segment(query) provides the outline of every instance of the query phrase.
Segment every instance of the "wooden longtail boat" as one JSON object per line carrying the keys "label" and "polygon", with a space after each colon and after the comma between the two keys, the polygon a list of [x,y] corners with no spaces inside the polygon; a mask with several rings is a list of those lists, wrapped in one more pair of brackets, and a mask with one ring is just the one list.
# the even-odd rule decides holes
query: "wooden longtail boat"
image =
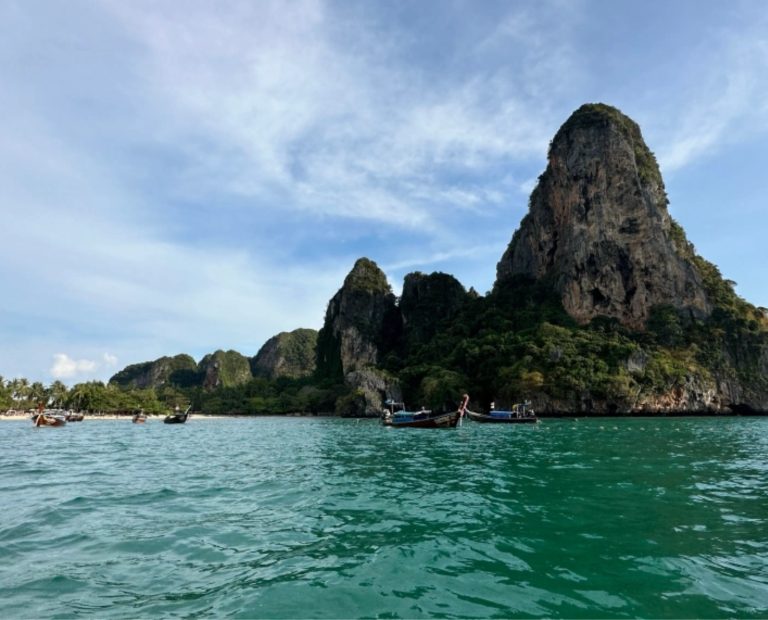
{"label": "wooden longtail boat", "polygon": [[457,411],[445,413],[436,413],[426,410],[411,412],[402,410],[395,412],[394,407],[403,403],[388,402],[390,409],[384,411],[381,420],[381,425],[400,428],[454,428],[460,424],[469,399],[468,395],[464,395],[464,399],[461,406]]}
{"label": "wooden longtail boat", "polygon": [[34,426],[37,427],[58,427],[66,425],[66,420],[62,418],[58,417],[50,416],[40,413],[33,416]]}
{"label": "wooden longtail boat", "polygon": [[512,411],[499,411],[492,409],[489,414],[485,414],[477,413],[467,410],[467,415],[473,422],[486,423],[527,424],[540,422],[533,409],[529,409],[531,402],[527,402],[513,405]]}
{"label": "wooden longtail boat", "polygon": [[189,412],[190,406],[183,414],[177,413],[172,415],[166,416],[164,420],[163,420],[165,424],[184,424],[188,420],[190,416]]}
{"label": "wooden longtail boat", "polygon": [[39,403],[38,409],[38,413],[32,417],[35,428],[44,427],[60,427],[66,425],[66,420],[62,417],[47,415],[43,413],[42,403]]}
{"label": "wooden longtail boat", "polygon": [[147,419],[147,415],[142,412],[136,413],[132,418],[132,422],[135,423],[146,423]]}
{"label": "wooden longtail boat", "polygon": [[68,422],[82,422],[84,418],[84,414],[76,413],[70,413],[65,416],[65,420]]}

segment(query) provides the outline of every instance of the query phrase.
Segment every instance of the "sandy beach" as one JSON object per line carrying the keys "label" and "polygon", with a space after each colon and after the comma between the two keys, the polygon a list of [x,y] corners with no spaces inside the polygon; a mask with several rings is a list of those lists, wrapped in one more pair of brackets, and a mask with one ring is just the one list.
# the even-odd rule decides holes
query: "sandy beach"
{"label": "sandy beach", "polygon": [[[86,414],[83,421],[116,420],[131,422],[132,415],[122,415],[106,414],[102,415],[96,414]],[[230,415],[232,416],[217,415],[194,414],[190,416],[190,420],[215,420],[245,417],[250,417],[246,416]],[[0,415],[0,421],[31,421],[32,414],[26,414],[6,415]],[[156,415],[158,416],[149,415],[147,420],[148,422],[157,421],[162,421],[165,415]]]}

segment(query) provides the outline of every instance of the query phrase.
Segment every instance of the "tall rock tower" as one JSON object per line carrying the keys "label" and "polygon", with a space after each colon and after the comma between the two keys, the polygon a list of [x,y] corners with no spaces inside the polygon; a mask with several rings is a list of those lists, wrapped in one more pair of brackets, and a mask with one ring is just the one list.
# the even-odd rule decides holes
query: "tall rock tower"
{"label": "tall rock tower", "polygon": [[401,329],[401,321],[394,295],[385,275],[374,262],[366,258],[359,258],[346,278],[342,287],[329,302],[323,327],[317,336],[317,376],[325,378],[340,379],[353,370],[360,370],[367,365],[376,365],[396,340]]}
{"label": "tall rock tower", "polygon": [[711,312],[700,273],[673,240],[664,184],[655,158],[644,142],[638,125],[615,108],[601,104],[586,104],[577,109],[556,134],[551,144],[548,164],[530,198],[529,209],[497,267],[497,287],[512,275],[522,274],[537,279],[550,278],[567,312],[582,324],[599,315],[618,318],[623,324],[636,329],[644,328],[651,307],[657,304],[670,304],[702,319]]}

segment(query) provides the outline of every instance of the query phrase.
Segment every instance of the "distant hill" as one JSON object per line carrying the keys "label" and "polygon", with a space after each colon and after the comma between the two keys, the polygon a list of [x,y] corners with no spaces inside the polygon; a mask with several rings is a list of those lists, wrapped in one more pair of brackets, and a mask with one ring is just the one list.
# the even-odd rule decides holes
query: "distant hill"
{"label": "distant hill", "polygon": [[289,377],[294,378],[310,376],[314,373],[316,365],[316,348],[318,332],[316,330],[300,328],[290,332],[282,332],[268,340],[250,361],[252,376],[270,379],[278,377]]}

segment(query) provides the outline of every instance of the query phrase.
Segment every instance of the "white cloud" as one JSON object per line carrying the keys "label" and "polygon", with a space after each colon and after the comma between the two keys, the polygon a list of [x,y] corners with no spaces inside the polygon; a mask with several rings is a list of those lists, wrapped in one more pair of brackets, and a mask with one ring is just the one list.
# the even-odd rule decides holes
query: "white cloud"
{"label": "white cloud", "polygon": [[53,356],[53,363],[49,371],[52,377],[56,379],[72,378],[82,374],[92,373],[96,370],[98,365],[96,362],[84,359],[80,360],[72,360],[67,354],[59,353]]}
{"label": "white cloud", "polygon": [[106,367],[111,367],[116,365],[118,361],[118,359],[116,356],[108,354],[109,353],[104,353],[103,358],[103,362]]}
{"label": "white cloud", "polygon": [[704,66],[682,101],[676,99],[677,113],[673,114],[674,126],[667,129],[668,136],[659,152],[659,160],[662,170],[675,170],[688,165],[703,156],[711,154],[726,144],[740,141],[768,129],[768,45],[763,24],[759,27],[740,32],[723,35],[721,41],[712,45],[710,55],[704,56]]}

